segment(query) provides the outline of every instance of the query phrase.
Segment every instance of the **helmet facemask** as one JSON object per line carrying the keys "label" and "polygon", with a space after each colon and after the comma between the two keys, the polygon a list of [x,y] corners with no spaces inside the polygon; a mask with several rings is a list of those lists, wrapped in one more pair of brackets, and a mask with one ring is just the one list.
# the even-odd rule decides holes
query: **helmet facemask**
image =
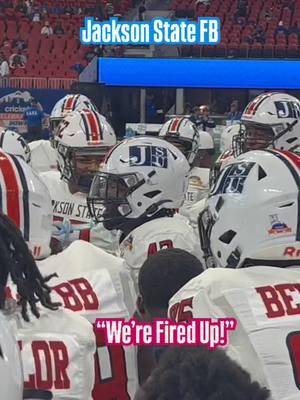
{"label": "helmet facemask", "polygon": [[[236,157],[246,152],[254,150],[263,150],[270,147],[274,147],[275,133],[275,127],[272,127],[269,125],[258,124],[250,122],[244,121],[243,124],[245,128],[241,127],[240,131],[238,135],[233,136],[232,142],[232,146],[234,157]],[[276,127],[280,132],[283,128],[282,125]]]}
{"label": "helmet facemask", "polygon": [[[136,174],[124,175],[118,175],[100,172],[94,176],[87,202],[90,214],[98,224],[102,222],[107,229],[117,229],[124,220],[132,211],[132,209],[127,198],[134,189],[139,181],[139,179]],[[95,206],[102,207],[102,213],[97,215],[97,207]]]}
{"label": "helmet facemask", "polygon": [[197,153],[194,148],[195,146],[195,141],[177,136],[169,135],[171,136],[166,136],[163,138],[176,147],[182,152],[188,161],[191,166],[193,162]]}
{"label": "helmet facemask", "polygon": [[[243,121],[244,129],[241,128],[239,134],[234,136],[232,140],[232,145],[234,156],[235,157],[248,151],[257,150],[262,150],[272,148],[283,150],[295,151],[299,150],[299,141],[297,135],[290,137],[286,139],[286,144],[284,144],[284,136],[293,131],[294,127],[298,122],[297,118],[292,124],[277,124],[273,125],[267,124],[261,124],[248,121]],[[282,145],[278,144],[281,138]]]}
{"label": "helmet facemask", "polygon": [[50,131],[49,140],[52,147],[52,148],[56,149],[57,147],[57,141],[55,140],[58,130],[58,128],[60,124],[63,119],[62,117],[58,117],[56,118],[50,118]]}
{"label": "helmet facemask", "polygon": [[[168,200],[158,200],[161,194],[161,190],[154,190],[143,194],[141,199],[136,205],[131,196],[135,191],[141,188],[145,184],[146,180],[143,176],[138,173],[134,173],[119,175],[102,172],[98,172],[94,177],[87,201],[90,215],[94,218],[96,222],[102,222],[105,228],[109,230],[116,229],[123,229],[126,224],[145,218],[150,218],[156,214],[160,209],[161,205],[170,201]],[[134,208],[146,206],[146,210],[138,215],[135,214]],[[103,207],[102,214],[97,216],[97,206]],[[153,171],[148,174],[149,179],[157,173]],[[147,207],[150,199],[152,204]],[[157,201],[154,200],[157,196]]]}
{"label": "helmet facemask", "polygon": [[213,268],[217,267],[214,259],[210,244],[210,235],[214,224],[216,220],[211,213],[207,206],[198,216],[198,228],[201,246],[202,251],[204,260],[205,260],[206,268]]}

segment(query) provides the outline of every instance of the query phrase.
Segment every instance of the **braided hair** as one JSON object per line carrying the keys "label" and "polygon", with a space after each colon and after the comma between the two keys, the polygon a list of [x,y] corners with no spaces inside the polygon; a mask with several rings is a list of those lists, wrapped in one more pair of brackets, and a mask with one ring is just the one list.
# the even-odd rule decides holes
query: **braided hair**
{"label": "braided hair", "polygon": [[61,304],[56,302],[52,302],[50,294],[51,288],[45,283],[58,274],[52,274],[45,277],[42,276],[30,251],[23,237],[21,232],[15,224],[7,216],[0,212],[0,303],[0,308],[4,309],[4,301],[5,297],[4,290],[7,284],[7,279],[10,276],[17,289],[19,297],[18,303],[21,307],[22,316],[25,321],[29,322],[27,307],[30,306],[31,311],[36,318],[41,317],[37,307],[38,301],[45,307],[51,310],[57,310]]}

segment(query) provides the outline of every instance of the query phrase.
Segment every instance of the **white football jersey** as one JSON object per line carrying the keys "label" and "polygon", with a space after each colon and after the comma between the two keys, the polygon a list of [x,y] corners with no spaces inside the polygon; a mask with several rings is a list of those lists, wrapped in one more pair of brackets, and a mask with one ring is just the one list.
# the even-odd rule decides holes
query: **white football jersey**
{"label": "white football jersey", "polygon": [[[51,284],[53,288],[52,294],[53,300],[62,302],[65,307],[80,315],[93,324],[96,318],[129,318],[134,315],[136,296],[130,275],[124,265],[124,260],[109,254],[87,242],[81,241],[75,241],[63,252],[38,262],[39,269],[44,276],[56,272],[59,277],[52,279]],[[97,351],[95,359],[95,384],[93,394],[93,399],[112,400],[132,400],[137,387],[137,372],[136,349],[132,346],[107,346],[103,332],[96,332]]]}
{"label": "white football jersey", "polygon": [[180,209],[180,214],[185,216],[188,220],[194,231],[194,233],[200,243],[199,233],[198,220],[199,215],[204,209],[206,205],[206,201],[207,197],[204,197],[204,198],[187,207]]}
{"label": "white football jersey", "polygon": [[31,315],[29,323],[24,321],[21,317],[15,322],[16,334],[20,349],[23,363],[24,377],[24,389],[39,389],[48,390],[52,392],[54,400],[63,400],[67,399],[82,400],[91,400],[94,383],[94,356],[96,349],[95,339],[92,326],[83,318],[79,315],[68,310],[62,308],[56,311],[41,309],[41,317],[38,319]]}
{"label": "white football jersey", "polygon": [[176,214],[173,218],[165,217],[152,220],[136,228],[124,238],[119,247],[119,256],[125,259],[126,264],[130,269],[131,273],[136,285],[139,271],[142,265],[149,255],[156,254],[159,250],[169,248],[180,248],[190,252],[200,259],[202,261],[199,242],[196,237],[191,226],[186,218],[178,214]]}
{"label": "white football jersey", "polygon": [[[63,224],[70,223],[73,230],[68,236],[63,238],[63,246],[65,247],[75,240],[79,239],[90,242],[99,247],[111,253],[115,253],[117,249],[117,238],[115,233],[105,229],[101,223],[94,226],[91,225],[91,217],[89,213],[86,199],[87,195],[84,193],[79,192],[72,194],[70,192],[67,183],[60,178],[60,174],[57,170],[39,174],[48,188],[52,199],[54,224],[62,223]],[[53,236],[57,238],[55,234],[56,230],[54,226],[53,232]],[[80,229],[80,225],[84,225],[84,229]],[[97,210],[101,212],[100,206]]]}
{"label": "white football jersey", "polygon": [[193,167],[190,173],[188,188],[185,196],[185,200],[183,205],[180,209],[180,213],[185,216],[189,217],[189,210],[192,205],[204,198],[207,197],[209,190],[209,178],[210,168],[203,168]]}
{"label": "white football jersey", "polygon": [[20,353],[16,338],[8,320],[5,315],[4,316],[0,310],[0,400],[23,400],[23,374]]}
{"label": "white football jersey", "polygon": [[39,173],[53,170],[57,170],[57,160],[56,151],[52,148],[49,140],[39,140],[28,143],[31,151],[31,158],[30,165]]}
{"label": "white football jersey", "polygon": [[[250,373],[252,378],[267,386],[271,391],[273,400],[295,400],[300,398],[300,267],[288,268],[282,268],[257,266],[241,269],[229,269],[225,268],[209,269],[189,282],[173,296],[169,304],[169,316],[177,321],[183,320],[182,315],[188,315],[193,318],[234,318],[238,321],[236,331],[229,331],[229,344],[227,348],[228,354]],[[179,307],[180,302],[186,306]]]}

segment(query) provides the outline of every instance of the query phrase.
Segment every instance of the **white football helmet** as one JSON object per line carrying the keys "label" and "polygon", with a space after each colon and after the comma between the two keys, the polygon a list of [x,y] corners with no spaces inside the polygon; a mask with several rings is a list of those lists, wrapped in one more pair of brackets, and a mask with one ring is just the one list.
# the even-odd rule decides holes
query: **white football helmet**
{"label": "white football helmet", "polygon": [[220,154],[210,171],[209,182],[209,187],[213,187],[219,175],[224,168],[235,158],[232,150],[227,150]]}
{"label": "white football helmet", "polygon": [[19,400],[23,400],[23,373],[20,352],[19,347],[15,338],[13,331],[10,326],[9,322],[0,310],[0,361],[1,399]]}
{"label": "white football helmet", "polygon": [[233,138],[235,135],[239,135],[243,132],[240,131],[246,129],[240,124],[235,124],[225,127],[222,131],[220,139],[220,152],[223,153],[226,151],[230,151],[232,150]]}
{"label": "white football helmet", "polygon": [[52,139],[55,134],[57,128],[62,119],[71,112],[77,110],[79,111],[85,109],[89,109],[94,111],[98,111],[96,106],[92,102],[89,98],[84,95],[79,94],[73,95],[75,94],[68,94],[57,102],[54,106],[52,110],[51,114],[49,118],[50,122],[50,130],[52,134]]}
{"label": "white football helmet", "polygon": [[13,131],[9,129],[0,128],[0,147],[7,153],[16,155],[23,158],[29,164],[31,157],[31,152],[29,147],[26,141],[20,134]]}
{"label": "white football helmet", "polygon": [[51,198],[47,188],[33,169],[20,158],[13,155],[9,155],[0,148],[0,208],[19,228],[33,255],[37,259],[45,258],[50,255],[50,243],[52,227],[52,211]]}
{"label": "white football helmet", "polygon": [[[95,175],[87,201],[91,215],[99,222],[104,222],[104,226],[108,229],[119,229],[126,224],[138,219],[152,217],[161,210],[169,210],[170,214],[184,203],[184,197],[187,187],[190,167],[183,153],[169,142],[153,137],[139,137],[124,140],[113,148],[107,157],[102,171]],[[95,206],[99,204],[104,205],[104,212],[100,219],[96,217]]]}
{"label": "white football helmet", "polygon": [[215,153],[215,150],[214,141],[211,134],[209,132],[201,130],[197,128],[200,135],[198,143],[198,149],[192,165],[201,168],[210,168],[214,165],[213,157]]}
{"label": "white football helmet", "polygon": [[[116,144],[116,137],[112,127],[102,115],[95,111],[86,109],[79,111],[75,111],[66,116],[58,127],[57,134],[55,139],[56,145],[58,168],[61,174],[61,178],[80,187],[82,192],[88,192],[94,173],[98,171],[109,149]],[[84,165],[80,168],[78,163],[84,163]]]}
{"label": "white football helmet", "polygon": [[300,150],[300,101],[296,98],[288,94],[278,93],[266,93],[260,95],[248,104],[241,117],[241,121],[246,129],[233,138],[233,148],[235,156],[250,150],[258,150],[268,148],[274,148],[280,150],[287,150],[296,152]]}
{"label": "white football helmet", "polygon": [[202,248],[207,267],[217,266],[222,267],[239,268],[254,265],[267,265],[283,267],[293,265],[300,265],[300,210],[299,201],[300,179],[300,157],[294,153],[286,151],[267,150],[265,151],[252,151],[241,155],[224,168],[218,179],[207,200],[205,209],[199,214],[199,231]]}
{"label": "white football helmet", "polygon": [[172,118],[164,124],[159,132],[159,137],[166,140],[174,145],[180,149],[186,157],[190,165],[192,165],[197,153],[199,147],[200,137],[200,133],[197,128],[195,124],[191,122],[188,118],[182,117],[176,117]]}
{"label": "white football helmet", "polygon": [[201,130],[197,128],[197,129],[200,134],[200,139],[198,145],[198,150],[214,150],[215,146],[214,145],[214,141],[211,134],[206,131]]}

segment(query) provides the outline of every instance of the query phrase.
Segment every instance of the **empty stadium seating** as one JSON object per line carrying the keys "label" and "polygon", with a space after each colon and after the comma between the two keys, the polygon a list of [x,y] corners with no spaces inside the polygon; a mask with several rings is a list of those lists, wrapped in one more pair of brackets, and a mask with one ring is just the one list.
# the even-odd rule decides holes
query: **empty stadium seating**
{"label": "empty stadium seating", "polygon": [[[295,1],[294,11],[287,7],[284,1],[266,0],[267,1],[255,0],[248,0],[248,8],[246,18],[240,18],[240,25],[236,22],[234,16],[237,12],[238,0],[211,0],[210,6],[206,6],[194,0],[173,0],[172,7],[177,18],[183,18],[196,19],[201,16],[214,17],[219,17],[221,21],[221,32],[222,38],[221,43],[217,46],[198,46],[194,49],[195,46],[181,46],[180,51],[181,56],[186,57],[234,57],[245,58],[249,57],[260,58],[300,58],[299,43],[298,35],[295,33],[291,33],[287,36],[282,33],[274,34],[279,21],[283,21],[283,25],[287,28],[295,26],[300,29],[300,1]],[[261,26],[265,33],[265,44],[259,43],[248,44],[247,39],[257,26]],[[267,20],[265,16],[265,11],[273,7],[271,19]]]}
{"label": "empty stadium seating", "polygon": [[[40,0],[34,0],[34,6],[38,6],[47,5],[48,15],[44,17],[42,22],[33,22],[22,13],[17,12],[12,8],[7,8],[0,12],[0,37],[7,39],[12,46],[2,47],[1,50],[7,58],[16,51],[13,47],[14,40],[19,38],[27,42],[28,47],[25,53],[27,57],[25,68],[18,68],[11,71],[11,77],[27,77],[29,76],[51,78],[77,78],[79,73],[73,70],[71,65],[80,64],[86,67],[87,63],[84,57],[88,50],[88,46],[81,45],[79,39],[79,28],[83,25],[84,15],[68,15],[60,14],[65,6],[94,9],[96,5],[96,0],[79,1],[69,0],[64,0],[59,2],[56,0],[48,0],[44,2]],[[64,30],[64,34],[59,36],[53,35],[48,38],[41,34],[41,29],[45,21],[49,21],[52,28],[60,21]],[[129,0],[121,0],[114,9],[115,13],[122,15],[127,12],[131,4]]]}

